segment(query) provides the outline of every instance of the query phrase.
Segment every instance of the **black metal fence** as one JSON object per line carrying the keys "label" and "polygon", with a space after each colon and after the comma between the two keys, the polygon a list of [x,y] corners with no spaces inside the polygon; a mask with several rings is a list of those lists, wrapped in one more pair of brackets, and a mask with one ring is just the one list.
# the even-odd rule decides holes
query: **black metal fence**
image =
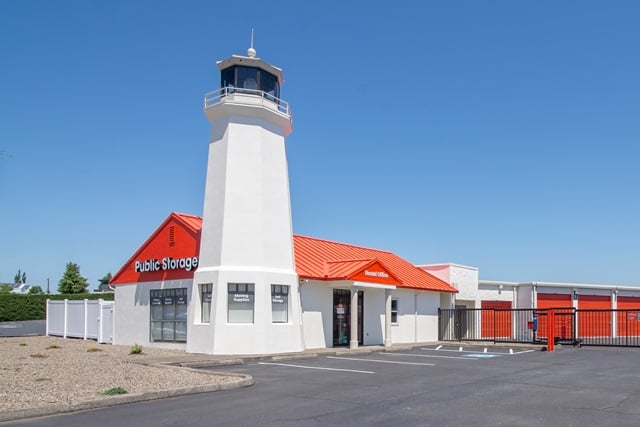
{"label": "black metal fence", "polygon": [[[484,341],[496,343],[528,343],[539,344],[546,343],[549,330],[548,319],[550,309],[439,309],[439,341]],[[576,345],[601,346],[640,347],[640,310],[585,310],[569,308],[553,308],[553,337],[556,343],[566,343]]]}

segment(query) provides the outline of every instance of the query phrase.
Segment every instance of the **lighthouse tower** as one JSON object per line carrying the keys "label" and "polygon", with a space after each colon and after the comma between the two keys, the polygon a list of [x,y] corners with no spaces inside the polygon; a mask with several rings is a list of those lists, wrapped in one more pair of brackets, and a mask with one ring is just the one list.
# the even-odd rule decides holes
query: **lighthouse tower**
{"label": "lighthouse tower", "polygon": [[267,354],[302,351],[303,345],[298,277],[295,271],[289,185],[285,138],[292,132],[291,115],[288,104],[280,98],[280,88],[283,82],[282,70],[259,59],[252,46],[244,57],[235,55],[217,63],[221,77],[220,88],[205,95],[204,109],[211,126],[199,262],[194,278],[188,317],[187,352],[214,354]]}

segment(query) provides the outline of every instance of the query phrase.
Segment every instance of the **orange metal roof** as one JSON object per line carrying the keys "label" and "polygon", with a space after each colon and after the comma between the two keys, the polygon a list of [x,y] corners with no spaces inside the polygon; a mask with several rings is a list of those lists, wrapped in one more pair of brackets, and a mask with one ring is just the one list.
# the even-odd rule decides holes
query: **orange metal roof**
{"label": "orange metal roof", "polygon": [[[323,280],[364,280],[376,283],[391,284],[401,288],[410,288],[433,291],[454,293],[458,291],[442,280],[419,268],[390,252],[362,247],[304,236],[293,235],[296,270],[300,278]],[[150,247],[154,246],[154,241],[172,221],[183,225],[193,235],[194,239],[186,239],[180,250],[182,256],[198,256],[202,222],[202,217],[179,213],[172,213],[141,246],[114,276],[110,283],[133,283],[140,280],[128,277],[127,273],[135,259]],[[380,271],[384,276],[371,277],[366,274]],[[183,278],[192,277],[195,270],[183,273]],[[370,268],[373,272],[366,272]]]}
{"label": "orange metal roof", "polygon": [[390,252],[373,249],[298,235],[294,235],[294,249],[297,274],[302,278],[325,280],[342,280],[344,276],[339,269],[325,268],[325,264],[338,261],[357,260],[366,261],[370,264],[372,260],[376,260],[386,268],[390,274],[400,282],[397,286],[401,288],[409,288],[454,293],[458,291],[445,282],[417,267],[405,260]]}

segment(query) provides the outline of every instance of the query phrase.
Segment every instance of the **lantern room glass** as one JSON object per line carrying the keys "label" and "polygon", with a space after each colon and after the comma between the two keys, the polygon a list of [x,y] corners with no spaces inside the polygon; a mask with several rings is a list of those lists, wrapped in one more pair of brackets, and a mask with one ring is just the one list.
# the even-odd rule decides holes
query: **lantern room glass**
{"label": "lantern room glass", "polygon": [[279,84],[276,76],[266,71],[255,67],[237,66],[233,66],[221,71],[221,87],[232,88],[242,93],[242,89],[247,89],[251,91],[258,90],[264,92],[268,97],[275,98],[279,98]]}

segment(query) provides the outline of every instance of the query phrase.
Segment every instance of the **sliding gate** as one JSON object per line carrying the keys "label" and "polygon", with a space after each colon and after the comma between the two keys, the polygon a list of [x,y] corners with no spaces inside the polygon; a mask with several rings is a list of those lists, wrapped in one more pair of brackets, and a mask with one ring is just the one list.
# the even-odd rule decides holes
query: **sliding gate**
{"label": "sliding gate", "polygon": [[492,308],[476,309],[439,309],[439,341],[486,341],[496,343],[522,343],[543,344],[547,342],[549,327],[547,320],[549,311],[553,310],[553,334],[555,343],[595,346],[640,347],[640,310],[607,310],[563,308],[543,309],[496,309]]}
{"label": "sliding gate", "polygon": [[[474,309],[439,309],[439,341],[489,341],[495,343],[528,343],[541,344],[547,342],[547,314],[550,309],[498,309],[494,308]],[[574,325],[575,311],[571,309],[554,309],[554,333],[556,342],[562,342],[575,343],[575,330]]]}

